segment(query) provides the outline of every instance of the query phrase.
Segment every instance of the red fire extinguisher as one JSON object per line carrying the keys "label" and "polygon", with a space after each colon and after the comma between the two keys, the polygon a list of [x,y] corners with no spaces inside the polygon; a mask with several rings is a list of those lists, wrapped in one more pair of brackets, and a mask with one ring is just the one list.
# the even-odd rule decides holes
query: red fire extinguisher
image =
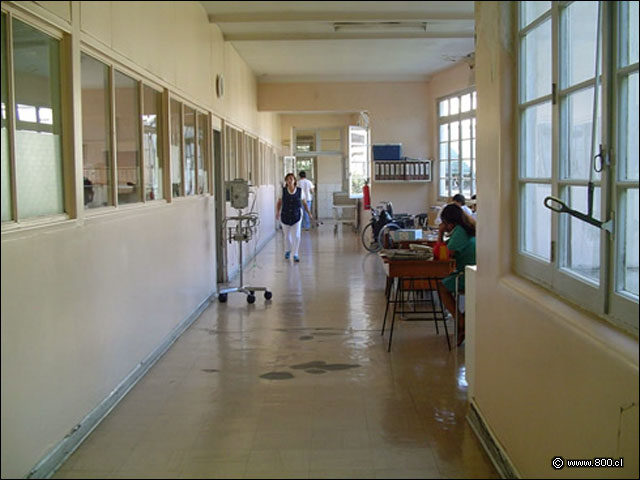
{"label": "red fire extinguisher", "polygon": [[365,181],[365,183],[363,187],[363,197],[364,209],[367,210],[371,209],[370,188],[368,184],[369,183]]}

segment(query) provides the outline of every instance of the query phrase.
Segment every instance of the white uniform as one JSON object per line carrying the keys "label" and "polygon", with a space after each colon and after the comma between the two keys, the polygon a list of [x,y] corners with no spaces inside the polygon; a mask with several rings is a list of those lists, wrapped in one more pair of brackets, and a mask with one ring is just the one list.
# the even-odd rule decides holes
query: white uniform
{"label": "white uniform", "polygon": [[303,178],[298,181],[298,185],[302,190],[303,194],[303,198],[308,201],[312,201],[312,191],[314,190],[314,186],[312,182],[305,178]]}

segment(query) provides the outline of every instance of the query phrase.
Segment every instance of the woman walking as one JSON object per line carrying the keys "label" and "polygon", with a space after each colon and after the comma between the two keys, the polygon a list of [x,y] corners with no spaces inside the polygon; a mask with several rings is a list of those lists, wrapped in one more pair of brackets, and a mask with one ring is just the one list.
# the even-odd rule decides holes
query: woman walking
{"label": "woman walking", "polygon": [[285,259],[288,260],[293,252],[294,262],[299,262],[298,250],[300,242],[302,211],[303,207],[311,220],[313,218],[308,206],[304,192],[298,187],[296,178],[293,173],[288,173],[285,177],[285,186],[282,190],[282,196],[278,200],[276,208],[276,219],[281,221],[285,239]]}

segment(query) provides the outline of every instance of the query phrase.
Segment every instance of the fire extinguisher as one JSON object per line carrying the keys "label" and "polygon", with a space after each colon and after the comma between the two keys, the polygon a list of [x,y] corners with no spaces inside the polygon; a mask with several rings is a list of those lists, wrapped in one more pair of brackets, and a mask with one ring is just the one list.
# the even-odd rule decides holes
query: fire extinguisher
{"label": "fire extinguisher", "polygon": [[365,210],[369,210],[371,209],[370,188],[367,181],[365,181],[365,183],[363,187],[363,198],[364,208]]}

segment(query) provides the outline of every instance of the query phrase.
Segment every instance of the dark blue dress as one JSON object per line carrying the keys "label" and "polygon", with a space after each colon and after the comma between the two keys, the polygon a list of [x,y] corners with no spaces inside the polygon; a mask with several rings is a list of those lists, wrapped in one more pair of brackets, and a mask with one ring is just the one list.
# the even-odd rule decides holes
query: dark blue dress
{"label": "dark blue dress", "polygon": [[302,190],[298,186],[293,194],[289,193],[287,187],[283,187],[282,200],[281,219],[282,223],[291,226],[301,220],[302,198]]}

